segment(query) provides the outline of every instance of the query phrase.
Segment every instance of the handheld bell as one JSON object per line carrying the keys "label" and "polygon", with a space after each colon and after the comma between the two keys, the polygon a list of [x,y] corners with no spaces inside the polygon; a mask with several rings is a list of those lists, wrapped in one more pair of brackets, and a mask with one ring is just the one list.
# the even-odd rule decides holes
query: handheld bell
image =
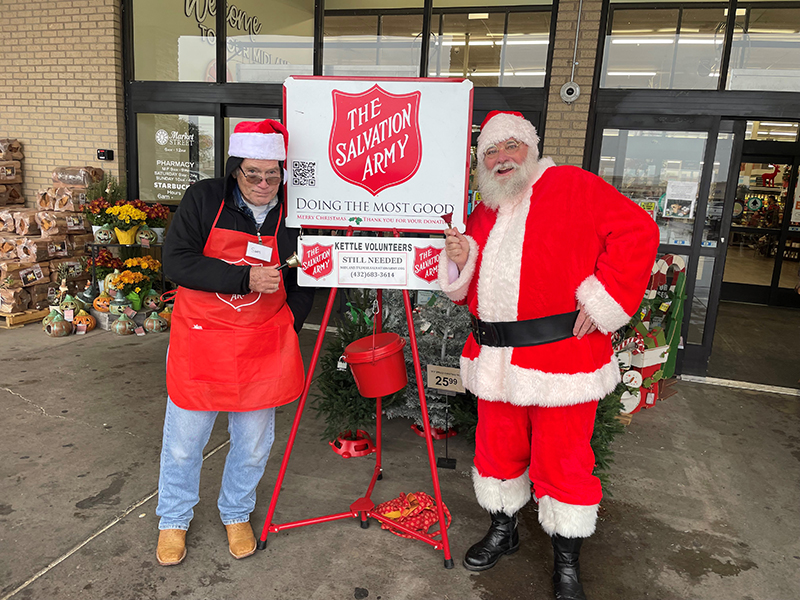
{"label": "handheld bell", "polygon": [[301,261],[296,252],[289,256],[286,261],[277,268],[278,272],[286,268],[296,268],[301,265]]}

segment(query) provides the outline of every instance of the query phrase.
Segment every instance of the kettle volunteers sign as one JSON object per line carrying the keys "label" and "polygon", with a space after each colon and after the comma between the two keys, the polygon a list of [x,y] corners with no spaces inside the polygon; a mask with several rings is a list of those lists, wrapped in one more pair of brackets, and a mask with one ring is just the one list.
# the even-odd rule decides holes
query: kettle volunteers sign
{"label": "kettle volunteers sign", "polygon": [[287,201],[287,226],[337,229],[352,227],[364,230],[441,231],[446,227],[441,215],[453,212],[452,224],[463,229],[465,223],[471,129],[472,83],[464,80],[338,78],[334,77],[289,77],[284,84],[284,122],[289,132]]}

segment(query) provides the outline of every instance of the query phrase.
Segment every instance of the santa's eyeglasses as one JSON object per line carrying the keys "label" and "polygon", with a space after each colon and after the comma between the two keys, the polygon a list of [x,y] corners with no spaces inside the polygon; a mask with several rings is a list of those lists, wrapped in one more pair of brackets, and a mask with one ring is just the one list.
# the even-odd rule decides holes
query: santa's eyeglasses
{"label": "santa's eyeglasses", "polygon": [[510,140],[494,145],[489,146],[485,149],[484,154],[485,157],[490,158],[496,157],[502,148],[507,155],[513,155],[519,150],[523,143],[511,138]]}
{"label": "santa's eyeglasses", "polygon": [[255,171],[249,171],[245,172],[240,165],[239,170],[240,170],[249,184],[258,185],[265,179],[268,185],[273,186],[280,184],[283,178],[279,175],[269,175],[263,176],[259,173]]}

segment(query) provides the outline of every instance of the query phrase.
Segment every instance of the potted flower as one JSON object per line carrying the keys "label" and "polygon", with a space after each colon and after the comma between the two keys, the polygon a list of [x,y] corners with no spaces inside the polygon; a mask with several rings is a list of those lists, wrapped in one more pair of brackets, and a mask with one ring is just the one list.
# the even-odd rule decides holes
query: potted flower
{"label": "potted flower", "polygon": [[109,250],[105,248],[100,248],[96,258],[89,258],[87,262],[88,269],[94,267],[97,281],[103,281],[108,274],[112,273],[114,269],[122,269],[123,265],[122,261],[111,254]]}
{"label": "potted flower", "polygon": [[96,233],[97,230],[110,222],[110,216],[105,213],[106,209],[110,208],[110,203],[101,197],[84,204],[83,212],[88,222],[92,225],[93,233]]}
{"label": "potted flower", "polygon": [[152,284],[148,276],[139,271],[125,270],[118,275],[112,282],[113,287],[122,293],[131,303],[133,309],[137,311],[141,309],[142,296],[149,290]]}
{"label": "potted flower", "polygon": [[147,217],[145,213],[141,210],[128,203],[121,204],[119,202],[117,205],[107,208],[105,213],[110,216],[110,224],[114,229],[120,244],[127,245],[135,244],[136,233],[141,225],[145,222]]}
{"label": "potted flower", "polygon": [[157,243],[164,243],[164,231],[166,227],[170,212],[169,208],[159,203],[148,204],[145,211],[147,215],[147,226],[157,233]]}
{"label": "potted flower", "polygon": [[152,288],[154,282],[160,279],[161,271],[161,262],[152,256],[145,255],[145,256],[131,258],[124,261],[124,267],[131,272],[140,273],[146,276]]}

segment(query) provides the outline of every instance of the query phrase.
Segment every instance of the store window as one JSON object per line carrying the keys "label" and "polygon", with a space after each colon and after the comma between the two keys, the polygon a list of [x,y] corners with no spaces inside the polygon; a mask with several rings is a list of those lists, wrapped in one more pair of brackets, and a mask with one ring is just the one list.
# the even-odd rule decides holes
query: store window
{"label": "store window", "polygon": [[615,8],[611,14],[609,34],[606,38],[601,81],[601,87],[612,88],[695,89],[717,89],[724,45],[727,16],[725,4],[715,8],[668,7],[648,9],[631,9]]}
{"label": "store window", "polygon": [[656,220],[660,230],[660,243],[687,246],[691,243],[707,136],[707,132],[604,129],[599,170],[600,176],[647,211]]}
{"label": "store window", "polygon": [[422,12],[415,10],[416,14],[354,15],[327,14],[324,21],[324,75],[389,77],[393,76],[418,77],[420,68],[423,20]]}
{"label": "store window", "polygon": [[227,82],[240,82],[281,83],[290,75],[313,75],[313,51],[315,7],[314,0],[302,0],[290,2],[275,0],[237,0],[228,2],[227,27]]}
{"label": "store window", "polygon": [[214,118],[210,116],[138,113],[136,117],[137,124],[139,189],[139,199],[146,201],[159,202],[165,204],[178,204],[188,186],[200,180],[214,177]]}
{"label": "store window", "polygon": [[745,139],[748,140],[771,141],[794,142],[798,139],[798,122],[770,121],[748,121],[746,126]]}
{"label": "store window", "polygon": [[134,80],[147,81],[199,81],[216,82],[215,58],[216,31],[215,4],[207,0],[187,0],[183,2],[165,2],[161,0],[138,0],[132,3]]}
{"label": "store window", "polygon": [[734,31],[727,88],[735,90],[800,91],[800,8],[777,7],[773,8],[749,7],[742,26]]}
{"label": "store window", "polygon": [[460,13],[445,12],[439,15],[434,14],[428,76],[455,77],[465,77],[471,80],[476,87],[543,87],[546,71],[550,32],[551,11],[525,12],[511,12],[494,13],[468,12]]}
{"label": "store window", "polygon": [[692,298],[691,308],[687,338],[688,343],[701,345],[703,342],[703,337],[705,330],[713,274],[715,261],[715,257],[700,256],[697,269],[694,291]]}

